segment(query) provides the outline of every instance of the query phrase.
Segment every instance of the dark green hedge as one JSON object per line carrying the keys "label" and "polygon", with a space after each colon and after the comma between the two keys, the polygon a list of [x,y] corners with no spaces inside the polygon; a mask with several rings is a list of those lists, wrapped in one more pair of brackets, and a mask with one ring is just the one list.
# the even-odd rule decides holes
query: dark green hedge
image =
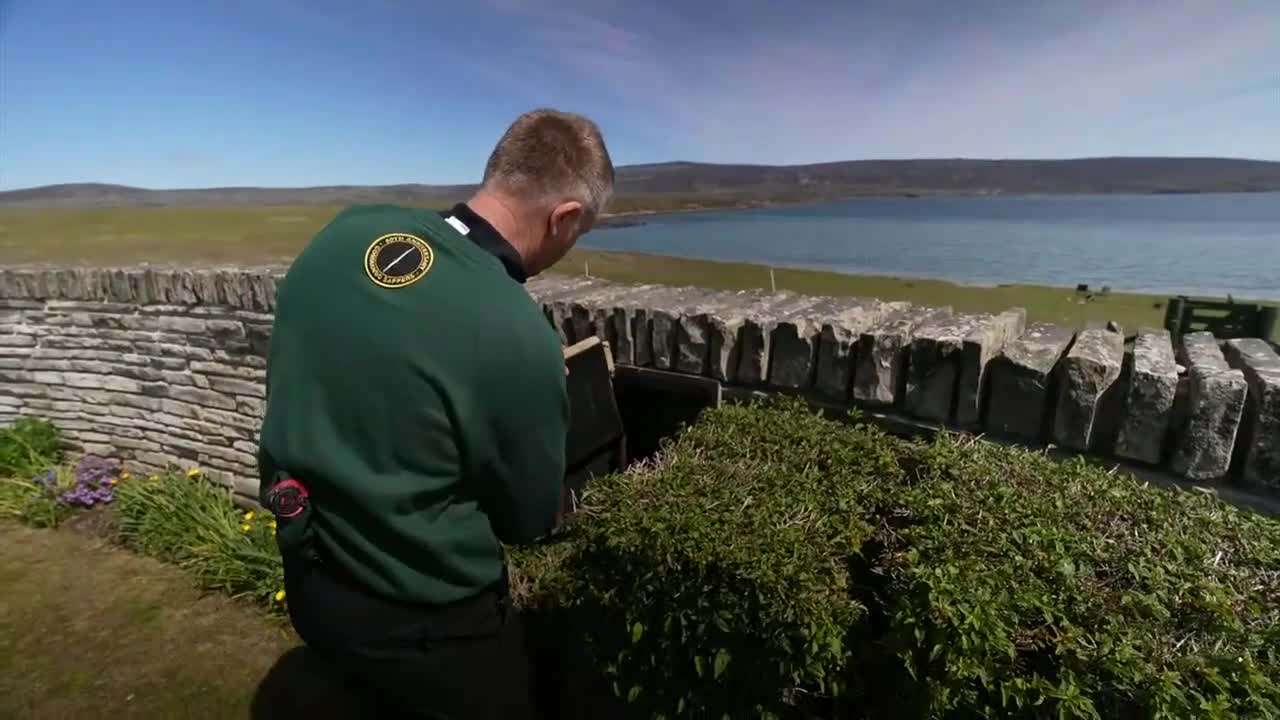
{"label": "dark green hedge", "polygon": [[595,482],[565,544],[515,552],[513,565],[521,601],[528,607],[571,609],[591,622],[592,651],[618,694],[654,717],[1270,717],[1280,713],[1280,523],[1227,506],[1209,494],[1151,487],[1080,461],[1061,463],[1035,453],[947,435],[925,444],[895,439],[867,426],[826,421],[791,399],[756,407],[728,406],[710,411],[646,466]]}

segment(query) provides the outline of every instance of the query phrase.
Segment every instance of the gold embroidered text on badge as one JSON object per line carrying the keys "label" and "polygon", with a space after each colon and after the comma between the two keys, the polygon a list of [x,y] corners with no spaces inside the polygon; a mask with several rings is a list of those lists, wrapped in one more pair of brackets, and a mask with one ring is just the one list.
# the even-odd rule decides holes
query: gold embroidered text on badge
{"label": "gold embroidered text on badge", "polygon": [[432,267],[434,255],[430,246],[421,238],[405,233],[390,233],[377,238],[368,248],[365,255],[365,271],[374,283],[385,288],[398,288],[408,286],[423,277]]}

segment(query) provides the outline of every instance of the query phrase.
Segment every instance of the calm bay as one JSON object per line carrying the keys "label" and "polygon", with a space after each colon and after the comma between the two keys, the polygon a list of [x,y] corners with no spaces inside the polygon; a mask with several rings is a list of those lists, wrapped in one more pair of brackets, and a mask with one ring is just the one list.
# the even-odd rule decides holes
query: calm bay
{"label": "calm bay", "polygon": [[637,218],[645,224],[595,230],[582,239],[582,247],[860,274],[939,279],[965,284],[1030,284],[1072,287],[1080,283],[1122,291],[1280,299],[1280,193],[1127,195],[1025,197],[856,199],[801,206],[659,215]]}

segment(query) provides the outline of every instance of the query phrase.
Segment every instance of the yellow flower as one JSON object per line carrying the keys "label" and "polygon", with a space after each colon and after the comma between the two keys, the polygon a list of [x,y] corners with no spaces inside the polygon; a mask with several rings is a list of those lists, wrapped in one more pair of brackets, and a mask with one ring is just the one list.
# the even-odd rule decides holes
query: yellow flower
{"label": "yellow flower", "polygon": [[269,522],[269,527],[274,530],[277,528],[277,523],[274,519]]}
{"label": "yellow flower", "polygon": [[274,594],[274,598],[276,602],[282,602],[285,598],[286,594],[284,590],[281,590]]}
{"label": "yellow flower", "polygon": [[244,516],[244,521],[248,522],[252,521],[255,515],[254,511],[250,510],[251,511],[246,512]]}
{"label": "yellow flower", "polygon": [[131,474],[127,471],[124,471],[119,475],[119,479],[123,480],[127,480],[131,478]]}
{"label": "yellow flower", "polygon": [[241,527],[242,532],[246,533],[250,532],[251,528],[252,527],[248,524],[243,524],[239,527]]}
{"label": "yellow flower", "polygon": [[114,478],[111,478],[109,482],[110,485],[114,486],[118,484],[118,480]]}
{"label": "yellow flower", "polygon": [[187,472],[187,477],[191,478],[195,478],[201,476],[201,472],[199,468],[192,467]]}
{"label": "yellow flower", "polygon": [[156,475],[152,475],[147,479],[151,482],[155,482],[159,480],[159,477]]}

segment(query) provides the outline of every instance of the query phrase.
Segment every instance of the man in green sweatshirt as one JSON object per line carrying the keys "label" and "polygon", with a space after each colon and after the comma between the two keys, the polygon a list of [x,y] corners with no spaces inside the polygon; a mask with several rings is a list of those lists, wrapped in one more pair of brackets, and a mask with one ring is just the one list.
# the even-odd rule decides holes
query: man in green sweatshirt
{"label": "man in green sweatshirt", "polygon": [[289,611],[294,627],[309,646],[328,657],[390,717],[533,718],[530,670],[521,629],[509,607],[503,545],[533,542],[553,529],[560,512],[569,414],[561,341],[521,283],[558,261],[592,225],[613,192],[613,167],[598,127],[582,116],[545,110],[522,114],[501,137],[486,166],[482,186],[470,200],[444,212],[388,205],[353,206],[339,213],[296,258],[279,287],[267,369],[267,399],[259,446],[260,501],[277,516]]}

